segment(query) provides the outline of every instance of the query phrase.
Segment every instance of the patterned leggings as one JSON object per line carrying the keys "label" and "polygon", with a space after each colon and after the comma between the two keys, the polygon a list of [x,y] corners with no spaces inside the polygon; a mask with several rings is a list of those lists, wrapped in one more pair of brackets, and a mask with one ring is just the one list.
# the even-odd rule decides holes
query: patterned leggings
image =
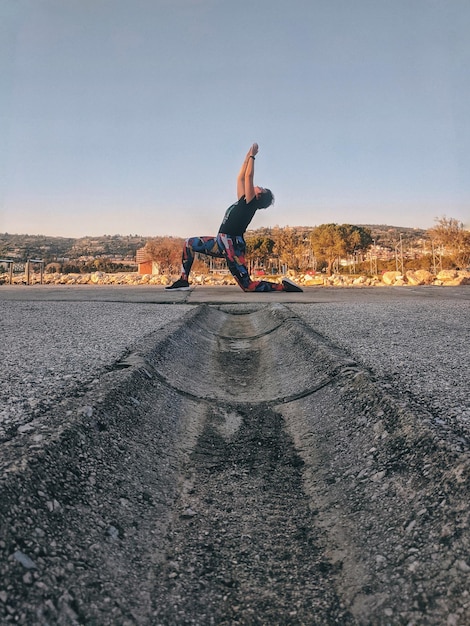
{"label": "patterned leggings", "polygon": [[183,250],[182,259],[182,269],[181,278],[187,281],[189,276],[196,252],[202,254],[213,257],[225,259],[229,270],[241,288],[245,291],[263,292],[280,291],[284,290],[283,285],[266,281],[253,281],[250,276],[247,268],[245,258],[246,245],[243,236],[232,236],[220,233],[215,237],[194,237],[186,239]]}

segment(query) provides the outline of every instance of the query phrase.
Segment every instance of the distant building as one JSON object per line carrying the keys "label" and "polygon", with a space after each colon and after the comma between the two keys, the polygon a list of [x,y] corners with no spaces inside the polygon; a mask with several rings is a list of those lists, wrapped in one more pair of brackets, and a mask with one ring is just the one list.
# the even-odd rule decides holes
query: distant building
{"label": "distant building", "polygon": [[138,266],[138,274],[160,274],[160,266],[158,262],[149,259],[147,251],[145,247],[136,250],[136,262]]}

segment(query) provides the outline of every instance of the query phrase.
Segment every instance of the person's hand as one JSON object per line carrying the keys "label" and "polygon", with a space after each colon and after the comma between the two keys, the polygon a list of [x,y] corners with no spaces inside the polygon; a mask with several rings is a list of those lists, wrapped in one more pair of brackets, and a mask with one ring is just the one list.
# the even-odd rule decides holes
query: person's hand
{"label": "person's hand", "polygon": [[258,152],[259,148],[257,143],[253,143],[253,144],[250,149],[250,153],[249,151],[250,156],[255,156]]}

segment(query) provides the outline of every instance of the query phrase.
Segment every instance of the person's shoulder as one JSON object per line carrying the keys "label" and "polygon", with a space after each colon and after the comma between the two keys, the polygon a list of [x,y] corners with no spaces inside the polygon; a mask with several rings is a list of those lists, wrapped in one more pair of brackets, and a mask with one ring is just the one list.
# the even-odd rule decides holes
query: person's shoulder
{"label": "person's shoulder", "polygon": [[247,202],[246,200],[246,196],[244,195],[238,199],[237,204],[250,207],[255,206],[257,206],[257,199],[255,195],[250,202]]}
{"label": "person's shoulder", "polygon": [[244,197],[244,202],[247,207],[256,207],[256,209],[258,205],[258,201],[255,195],[250,201],[251,202],[246,202],[246,197]]}

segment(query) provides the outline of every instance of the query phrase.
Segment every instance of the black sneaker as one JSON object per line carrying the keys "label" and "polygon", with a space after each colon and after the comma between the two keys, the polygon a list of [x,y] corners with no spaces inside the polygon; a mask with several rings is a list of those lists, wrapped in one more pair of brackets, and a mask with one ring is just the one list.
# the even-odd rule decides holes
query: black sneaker
{"label": "black sneaker", "polygon": [[303,292],[303,289],[298,286],[298,285],[288,278],[284,278],[282,281],[283,286],[285,291],[288,292]]}
{"label": "black sneaker", "polygon": [[171,285],[165,287],[165,289],[170,290],[178,290],[183,291],[190,290],[189,282],[185,280],[181,279],[179,279]]}

